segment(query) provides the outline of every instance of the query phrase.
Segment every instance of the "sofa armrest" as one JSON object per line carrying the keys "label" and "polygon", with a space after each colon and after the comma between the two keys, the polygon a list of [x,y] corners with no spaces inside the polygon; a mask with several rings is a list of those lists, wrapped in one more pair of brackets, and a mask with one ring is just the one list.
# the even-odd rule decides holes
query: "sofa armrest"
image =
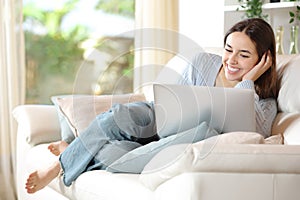
{"label": "sofa armrest", "polygon": [[13,115],[16,120],[18,124],[18,135],[22,133],[22,137],[25,137],[27,143],[33,146],[42,143],[46,143],[56,141],[61,139],[60,130],[60,126],[59,122],[58,115],[54,106],[52,105],[21,105],[16,107],[13,111]]}

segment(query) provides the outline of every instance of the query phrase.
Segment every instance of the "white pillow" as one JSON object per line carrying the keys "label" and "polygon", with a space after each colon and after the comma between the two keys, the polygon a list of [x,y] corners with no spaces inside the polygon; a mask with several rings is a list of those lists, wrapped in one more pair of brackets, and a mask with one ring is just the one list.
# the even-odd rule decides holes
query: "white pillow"
{"label": "white pillow", "polygon": [[113,104],[121,103],[121,104],[140,101],[145,101],[145,97],[144,94],[122,94],[118,95],[102,95],[98,96],[90,95],[74,95],[59,97],[56,100],[60,110],[65,116],[75,136],[77,136],[84,131],[95,117],[101,113],[109,110]]}
{"label": "white pillow", "polygon": [[300,66],[299,68],[300,62],[300,55],[298,54],[295,54],[291,55],[284,55],[278,56],[277,61],[278,59],[277,65],[281,81],[280,88],[277,100],[278,104],[279,111],[286,112],[300,112],[300,97],[299,82]]}
{"label": "white pillow", "polygon": [[[226,172],[243,170],[247,171],[249,167],[249,160],[252,162],[256,159],[262,161],[264,159],[256,155],[259,153],[265,153],[261,150],[247,149],[250,145],[239,145],[242,144],[264,144],[265,142],[263,136],[258,133],[250,132],[232,132],[216,136],[210,138],[187,146],[187,144],[175,145],[167,148],[158,153],[145,167],[140,176],[140,181],[147,187],[152,190],[156,189],[159,185],[175,176],[185,172],[200,171],[204,172],[211,171],[209,172],[224,171]],[[241,146],[247,148],[241,150]],[[268,145],[271,146],[279,146],[277,145]],[[257,167],[253,168],[257,170]],[[255,161],[253,164],[256,165]]]}

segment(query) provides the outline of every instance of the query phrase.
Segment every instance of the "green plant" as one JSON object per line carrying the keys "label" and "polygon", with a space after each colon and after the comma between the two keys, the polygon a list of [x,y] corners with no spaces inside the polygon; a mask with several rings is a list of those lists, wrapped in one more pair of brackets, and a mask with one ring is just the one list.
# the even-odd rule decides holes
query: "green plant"
{"label": "green plant", "polygon": [[[89,64],[88,62],[84,62],[83,57],[84,49],[81,48],[81,44],[90,37],[90,30],[86,27],[80,24],[71,26],[63,27],[63,21],[69,14],[78,8],[80,0],[65,0],[62,6],[53,9],[39,8],[36,3],[27,3],[23,5],[23,15],[26,56],[26,103],[51,103],[49,96],[58,94],[71,93],[74,89],[74,81],[81,66],[85,63]],[[121,91],[129,93],[133,91],[133,82],[132,71],[134,54],[129,52],[128,54],[121,57],[110,64],[105,72],[101,77],[107,76],[105,80],[113,86],[107,88],[101,81],[102,90],[107,93],[113,91],[115,82],[123,76],[123,84],[127,87]],[[98,1],[96,9],[109,13],[134,18],[134,0],[95,0]],[[127,47],[129,49],[133,43],[133,39],[117,39],[113,37],[104,44],[99,49],[115,58]],[[100,36],[99,39],[105,39]]]}
{"label": "green plant", "polygon": [[135,10],[135,0],[98,0],[98,1],[95,8],[103,11],[108,13],[120,15],[125,16],[132,18],[134,18]]}
{"label": "green plant", "polygon": [[248,18],[258,18],[267,19],[268,17],[268,15],[264,15],[262,9],[262,4],[263,6],[262,0],[238,0],[240,7],[236,9],[239,10],[241,8],[243,10],[245,10],[245,17]]}
{"label": "green plant", "polygon": [[78,66],[82,61],[83,49],[79,48],[79,44],[87,38],[88,34],[88,29],[80,25],[75,25],[66,29],[62,29],[62,21],[76,6],[79,0],[68,0],[68,2],[58,9],[53,10],[49,10],[38,8],[35,4],[30,3],[23,6],[24,30],[26,57],[26,103],[49,103],[49,96],[55,93],[62,93],[66,88],[71,92]]}
{"label": "green plant", "polygon": [[296,10],[295,12],[290,11],[289,13],[290,17],[289,23],[292,23],[296,20],[300,20],[300,6],[298,6],[297,5]]}

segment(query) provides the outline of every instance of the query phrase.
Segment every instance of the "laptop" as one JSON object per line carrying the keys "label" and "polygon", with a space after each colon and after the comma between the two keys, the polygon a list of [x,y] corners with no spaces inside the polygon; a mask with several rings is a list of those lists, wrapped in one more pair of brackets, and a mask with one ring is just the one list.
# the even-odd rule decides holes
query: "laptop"
{"label": "laptop", "polygon": [[223,132],[244,131],[255,132],[256,128],[255,113],[254,91],[249,89],[231,88],[200,86],[179,85],[169,84],[154,84],[153,87],[155,112],[157,131],[161,138],[184,131],[195,127],[205,121],[218,132]]}

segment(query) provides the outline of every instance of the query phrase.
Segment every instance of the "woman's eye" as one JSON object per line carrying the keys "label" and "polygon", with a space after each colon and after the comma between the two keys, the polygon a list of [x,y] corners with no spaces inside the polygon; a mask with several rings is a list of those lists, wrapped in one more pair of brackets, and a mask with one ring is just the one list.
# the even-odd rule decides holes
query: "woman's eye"
{"label": "woman's eye", "polygon": [[228,49],[225,48],[225,51],[230,52],[230,53],[233,52],[232,50]]}
{"label": "woman's eye", "polygon": [[248,57],[250,56],[246,55],[241,54],[240,56],[244,58],[250,58]]}

